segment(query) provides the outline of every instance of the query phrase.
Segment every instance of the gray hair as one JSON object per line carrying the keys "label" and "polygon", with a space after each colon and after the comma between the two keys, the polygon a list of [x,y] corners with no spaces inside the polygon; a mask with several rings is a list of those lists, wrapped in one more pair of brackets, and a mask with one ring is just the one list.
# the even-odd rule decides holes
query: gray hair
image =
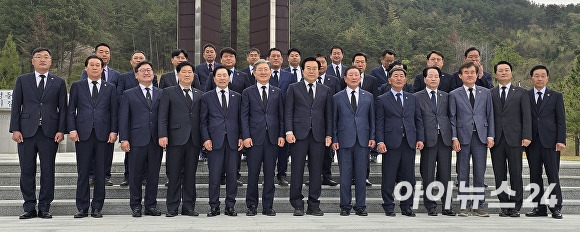
{"label": "gray hair", "polygon": [[271,68],[271,63],[268,61],[264,59],[260,59],[254,63],[253,66],[253,70],[255,70],[258,65],[261,64],[266,63],[268,66],[270,70]]}
{"label": "gray hair", "polygon": [[406,72],[403,68],[397,67],[392,68],[389,72],[389,76],[390,76],[394,73],[392,72],[398,71],[402,71],[405,75],[405,77],[407,73]]}

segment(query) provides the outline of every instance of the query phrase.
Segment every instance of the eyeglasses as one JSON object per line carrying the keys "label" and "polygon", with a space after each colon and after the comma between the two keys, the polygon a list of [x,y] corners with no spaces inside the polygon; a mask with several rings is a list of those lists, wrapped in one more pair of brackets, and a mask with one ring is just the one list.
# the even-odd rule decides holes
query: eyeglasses
{"label": "eyeglasses", "polygon": [[441,58],[430,58],[429,61],[434,62],[440,62],[444,60]]}
{"label": "eyeglasses", "polygon": [[153,69],[139,69],[138,72],[142,72],[146,73],[149,72],[153,72]]}
{"label": "eyeglasses", "polygon": [[35,59],[42,60],[44,59],[45,60],[51,60],[51,57],[47,55],[43,56],[36,56],[32,57]]}
{"label": "eyeglasses", "polygon": [[470,59],[476,59],[480,57],[479,55],[471,55],[466,58]]}

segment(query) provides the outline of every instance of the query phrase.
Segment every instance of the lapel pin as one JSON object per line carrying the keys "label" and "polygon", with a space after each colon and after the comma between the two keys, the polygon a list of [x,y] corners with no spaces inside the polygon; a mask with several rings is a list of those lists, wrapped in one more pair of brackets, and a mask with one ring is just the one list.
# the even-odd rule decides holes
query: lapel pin
{"label": "lapel pin", "polygon": [[107,85],[105,82],[104,86],[106,87]]}
{"label": "lapel pin", "polygon": [[408,97],[405,97],[405,99],[408,99]]}
{"label": "lapel pin", "polygon": [[51,80],[53,80],[55,79],[51,77]]}
{"label": "lapel pin", "polygon": [[550,94],[547,94],[547,96],[550,96]]}
{"label": "lapel pin", "polygon": [[480,93],[481,93],[481,89],[480,91],[477,92]]}

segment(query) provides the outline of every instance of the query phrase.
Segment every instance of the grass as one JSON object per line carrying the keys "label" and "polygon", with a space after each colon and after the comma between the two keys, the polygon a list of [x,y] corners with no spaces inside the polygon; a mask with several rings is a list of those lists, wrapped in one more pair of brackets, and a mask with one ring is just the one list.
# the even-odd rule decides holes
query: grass
{"label": "grass", "polygon": [[561,160],[572,161],[580,161],[580,156],[575,156],[574,145],[574,141],[571,139],[567,139],[566,144],[566,148],[561,152],[561,156],[560,158]]}

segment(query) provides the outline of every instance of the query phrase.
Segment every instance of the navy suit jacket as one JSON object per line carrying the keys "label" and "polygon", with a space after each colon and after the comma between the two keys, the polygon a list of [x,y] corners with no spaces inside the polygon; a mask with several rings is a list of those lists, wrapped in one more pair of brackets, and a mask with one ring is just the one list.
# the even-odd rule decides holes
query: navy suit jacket
{"label": "navy suit jacket", "polygon": [[[121,75],[121,73],[113,69],[114,68],[107,67],[108,77],[108,78],[106,81],[113,85],[118,86],[118,81]],[[80,80],[86,80],[87,78],[87,74],[85,69],[83,69],[81,73],[81,77]]]}
{"label": "navy suit jacket", "polygon": [[117,133],[118,127],[117,102],[116,87],[108,82],[101,82],[101,86],[95,104],[92,100],[89,88],[93,87],[89,85],[87,80],[80,80],[73,83],[70,90],[70,94],[68,112],[68,131],[77,131],[80,140],[83,141],[89,138],[94,127],[96,136],[98,140],[106,142],[111,132]]}
{"label": "navy suit jacket", "polygon": [[342,67],[340,75],[337,75],[334,68],[332,64],[329,64],[327,67],[326,74],[327,74],[340,78],[341,80],[343,76],[344,78],[345,71],[346,73],[347,65],[346,67],[343,63],[342,65],[341,63]]}
{"label": "navy suit jacket", "polygon": [[[442,71],[440,79],[440,83],[437,90],[441,90],[447,93],[451,92],[453,90],[458,87],[462,86],[462,83],[460,79],[460,84],[461,85],[457,86],[456,81],[458,77],[454,77],[453,75],[443,72]],[[425,89],[426,87],[426,83],[425,85],[423,73],[420,73],[415,75],[414,85],[413,86],[414,92],[418,92]]]}
{"label": "navy suit jacket", "polygon": [[[290,84],[295,83],[296,83],[296,79],[295,81],[293,74],[290,73],[281,69],[279,73],[278,73],[279,78],[277,87],[281,89],[284,98],[286,96],[287,90]],[[270,79],[269,83],[272,85],[273,85],[273,73],[272,71],[272,76]]]}
{"label": "navy suit jacket", "polygon": [[35,73],[27,73],[17,77],[12,96],[11,115],[9,132],[19,131],[24,138],[32,137],[36,134],[40,120],[42,114],[42,128],[43,132],[46,137],[53,138],[57,132],[67,133],[66,123],[67,101],[67,93],[65,83],[63,79],[53,74],[49,73],[45,80],[45,88],[41,97],[36,82]]}
{"label": "navy suit jacket", "polygon": [[[118,85],[116,85],[116,88],[117,100],[120,104],[121,99],[123,95],[124,91],[132,88],[138,86],[138,80],[136,79],[134,71],[130,71],[121,75],[118,80]],[[153,81],[153,85],[154,87],[158,87],[157,75],[154,75]]]}
{"label": "navy suit jacket", "polygon": [[[257,85],[252,85],[243,91],[242,95],[241,116],[241,130],[243,139],[252,138],[253,143],[257,145],[261,145],[268,139],[272,144],[277,145],[278,138],[284,138],[284,108],[282,92],[279,88],[270,85],[269,88],[267,101],[267,105],[265,108],[261,97],[262,89],[258,89]],[[266,139],[266,133],[268,136]]]}
{"label": "navy suit jacket", "polygon": [[[211,78],[210,77],[211,72],[209,70],[206,62],[203,62],[195,67],[195,71],[194,72],[199,78],[200,85],[203,89],[205,87],[207,82],[213,82]],[[222,65],[221,64],[216,61],[215,62],[215,67],[212,67],[212,69],[216,69],[214,68]]]}
{"label": "navy suit jacket", "polygon": [[289,85],[285,102],[285,131],[292,131],[296,139],[306,139],[310,130],[312,130],[313,137],[318,142],[325,143],[325,136],[332,137],[332,122],[333,118],[332,113],[332,94],[330,90],[327,86],[318,84],[316,86],[313,102],[310,102],[305,82],[299,82]]}
{"label": "navy suit jacket", "polygon": [[[238,93],[242,93],[244,89],[252,85],[252,84],[246,73],[240,71],[236,69],[234,69],[233,75],[233,79],[228,86],[228,88]],[[213,74],[210,74],[208,80],[205,85],[204,92],[207,92],[211,90],[215,90],[216,87],[214,79]]]}
{"label": "navy suit jacket", "polygon": [[194,147],[202,147],[201,137],[200,115],[202,91],[197,89],[191,89],[193,96],[192,101],[192,105],[188,106],[185,98],[185,94],[180,85],[165,88],[161,96],[158,117],[158,134],[159,138],[167,137],[169,146],[184,145],[191,137]]}
{"label": "navy suit jacket", "polygon": [[556,143],[561,143],[566,144],[566,122],[563,95],[559,92],[546,88],[543,98],[541,106],[537,106],[534,94],[534,89],[528,90],[529,97],[532,107],[532,134],[539,137],[539,141],[532,140],[532,143],[539,142],[545,148],[555,148]]}
{"label": "navy suit jacket", "polygon": [[[201,102],[201,123],[202,141],[212,140],[213,149],[218,149],[228,145],[233,149],[237,150],[238,146],[238,140],[241,139],[239,125],[241,125],[240,120],[241,95],[238,93],[229,89],[229,104],[226,112],[223,111],[215,89],[203,94]],[[224,144],[225,136],[227,135],[228,144]]]}
{"label": "navy suit jacket", "polygon": [[376,133],[377,143],[385,143],[387,149],[398,149],[402,143],[402,139],[403,133],[405,133],[408,145],[410,148],[415,149],[417,141],[424,141],[424,131],[422,119],[419,102],[413,94],[407,92],[403,92],[403,110],[398,106],[395,98],[390,91],[378,97],[376,101]]}
{"label": "navy suit jacket", "polygon": [[[491,73],[485,71],[482,78],[477,78],[476,83],[477,86],[480,86],[490,89],[494,87],[493,83],[493,79]],[[451,91],[464,85],[463,84],[462,80],[459,77],[458,72],[455,72],[453,75],[454,78],[452,79],[455,79],[455,88],[452,88]]]}
{"label": "navy suit jacket", "polygon": [[341,80],[334,76],[325,73],[324,76],[320,76],[324,78],[324,82],[323,83],[324,85],[329,87],[332,95],[333,95],[341,90],[341,86],[340,82]]}
{"label": "navy suit jacket", "polygon": [[426,89],[424,89],[414,94],[417,97],[421,111],[424,128],[424,132],[425,138],[424,143],[425,147],[432,147],[436,146],[438,141],[439,131],[443,141],[446,146],[452,146],[452,139],[451,134],[452,134],[449,116],[449,94],[441,90],[437,91],[436,96],[437,105],[435,110],[433,107],[430,96]]}
{"label": "navy suit jacket", "polygon": [[452,126],[452,136],[459,140],[460,144],[465,145],[471,142],[475,123],[479,140],[486,145],[488,137],[495,138],[494,116],[492,99],[489,89],[480,86],[476,86],[474,92],[476,90],[474,107],[472,108],[470,104],[467,92],[463,87],[451,91],[449,98],[450,121]]}
{"label": "navy suit jacket", "polygon": [[[175,71],[171,71],[161,75],[161,77],[159,81],[159,88],[163,89],[167,87],[178,85],[175,74]],[[194,72],[194,79],[191,85],[192,88],[201,89],[199,78]]]}
{"label": "navy suit jacket", "polygon": [[[362,85],[360,88],[366,91],[371,93],[375,100],[379,95],[378,88],[380,87],[378,84],[377,78],[373,76],[368,74],[364,74],[364,78],[362,80]],[[341,89],[345,89],[347,85],[343,77],[341,80]]]}
{"label": "navy suit jacket", "polygon": [[162,89],[156,87],[152,87],[152,103],[150,107],[140,86],[138,86],[126,91],[121,101],[119,108],[119,131],[120,141],[129,141],[131,146],[147,146],[152,139],[156,145],[158,143],[158,111],[161,95],[163,91]]}
{"label": "navy suit jacket", "polygon": [[352,107],[349,99],[351,94],[344,90],[340,91],[333,96],[333,118],[334,116],[333,134],[332,138],[334,143],[339,143],[339,148],[349,148],[354,146],[356,141],[358,140],[361,147],[368,147],[368,140],[375,140],[375,120],[374,99],[372,95],[368,92],[359,88],[359,98],[356,113]]}
{"label": "navy suit jacket", "polygon": [[381,65],[372,69],[370,74],[373,76],[375,76],[377,78],[378,86],[382,86],[383,84],[388,83],[388,77],[386,73],[385,72],[385,68]]}

